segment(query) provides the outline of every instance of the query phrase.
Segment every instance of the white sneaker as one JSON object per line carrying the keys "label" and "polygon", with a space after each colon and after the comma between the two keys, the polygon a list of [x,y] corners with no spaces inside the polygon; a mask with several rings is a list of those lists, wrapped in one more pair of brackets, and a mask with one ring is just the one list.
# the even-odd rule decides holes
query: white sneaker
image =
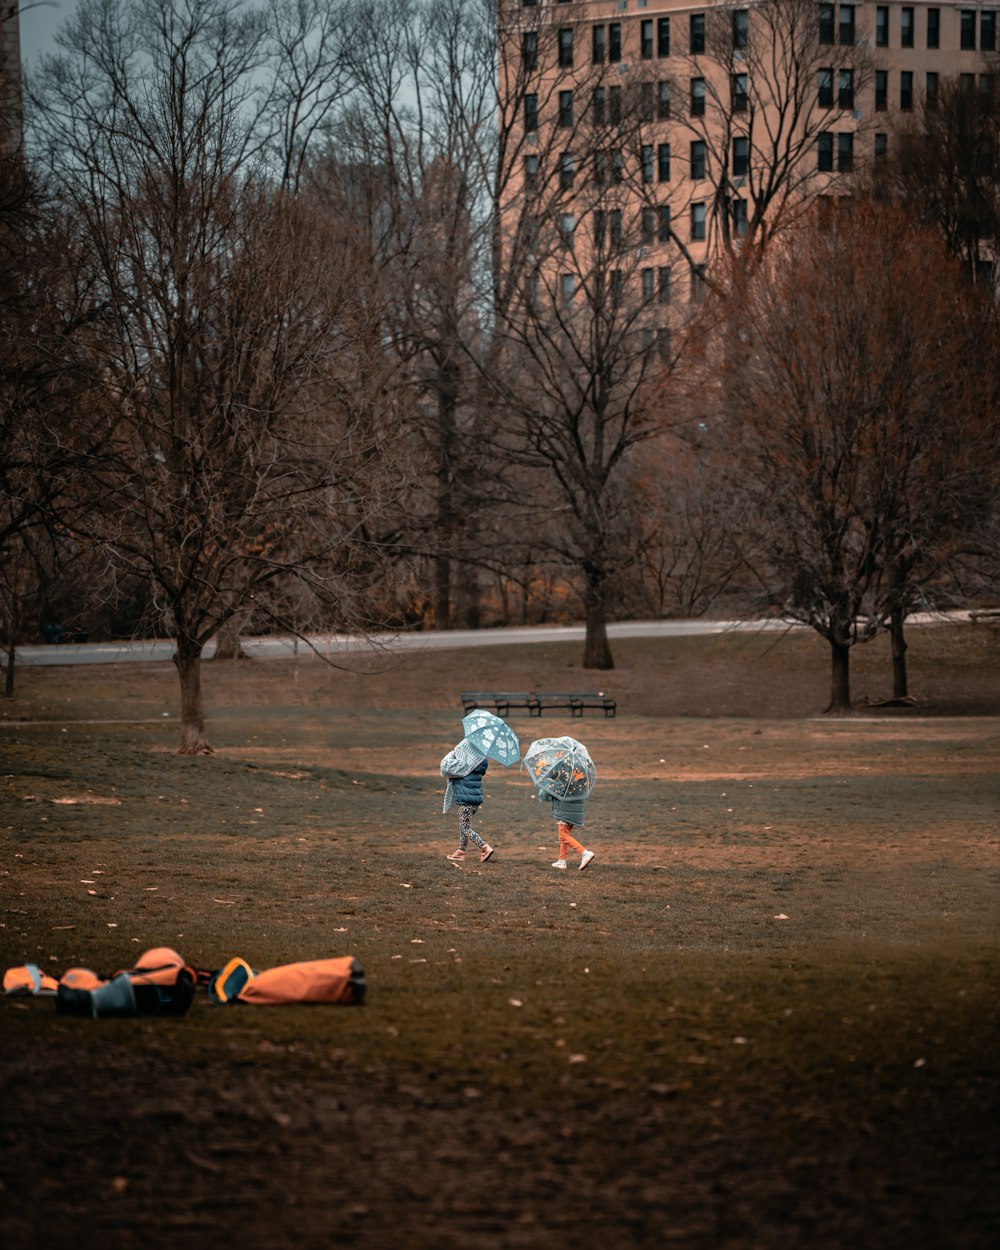
{"label": "white sneaker", "polygon": [[579,870],[584,870],[589,864],[594,857],[595,852],[588,850],[584,850],[581,857],[581,861],[579,866]]}
{"label": "white sneaker", "polygon": [[554,861],[551,866],[555,869],[564,870],[567,868],[567,864],[565,860],[559,859]]}

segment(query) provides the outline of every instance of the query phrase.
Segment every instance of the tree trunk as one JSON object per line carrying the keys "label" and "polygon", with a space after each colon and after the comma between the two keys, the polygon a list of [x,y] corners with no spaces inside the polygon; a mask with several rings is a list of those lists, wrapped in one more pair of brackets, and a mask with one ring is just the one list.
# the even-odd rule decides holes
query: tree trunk
{"label": "tree trunk", "polygon": [[850,645],[831,641],[831,692],[830,701],[825,713],[844,713],[853,711],[850,694]]}
{"label": "tree trunk", "polygon": [[450,559],[446,556],[435,556],[434,561],[434,620],[435,628],[440,630],[451,629],[450,599],[451,595],[451,578]]}
{"label": "tree trunk", "polygon": [[226,620],[215,636],[216,648],[214,655],[214,660],[237,660],[249,658],[242,645],[241,636],[245,615],[238,613]]}
{"label": "tree trunk", "polygon": [[585,642],[583,664],[583,668],[609,670],[615,667],[608,640],[605,603],[603,592],[603,579],[595,575],[588,575],[585,598],[586,618]]}
{"label": "tree trunk", "polygon": [[908,699],[908,679],[906,659],[907,644],[904,635],[905,614],[902,608],[894,608],[891,614],[890,621],[893,685],[892,698],[897,699]]}
{"label": "tree trunk", "polygon": [[481,610],[478,571],[469,564],[464,562],[459,565],[456,581],[456,618],[461,629],[479,629],[481,624]]}
{"label": "tree trunk", "polygon": [[190,639],[178,637],[173,659],[179,675],[181,696],[181,743],[178,753],[185,755],[210,754],[212,749],[205,735],[200,669],[202,645]]}
{"label": "tree trunk", "polygon": [[5,670],[5,697],[9,699],[14,697],[15,683],[15,671],[16,649],[15,644],[12,639],[8,646]]}

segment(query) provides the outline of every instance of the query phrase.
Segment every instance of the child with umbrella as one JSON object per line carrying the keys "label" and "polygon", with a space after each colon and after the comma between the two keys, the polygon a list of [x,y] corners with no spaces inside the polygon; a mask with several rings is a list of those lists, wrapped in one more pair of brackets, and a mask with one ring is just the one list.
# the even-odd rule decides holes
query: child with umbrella
{"label": "child with umbrella", "polygon": [[459,846],[447,858],[454,862],[464,861],[470,839],[480,848],[480,862],[486,862],[495,850],[472,827],[472,819],[483,803],[482,781],[491,758],[507,766],[519,760],[520,749],[517,737],[502,719],[483,709],[476,709],[462,720],[466,735],[440,762],[440,772],[447,780],[443,809],[446,813],[454,804],[459,806]]}
{"label": "child with umbrella", "polygon": [[551,803],[553,815],[558,823],[559,857],[551,866],[559,871],[567,869],[567,856],[571,850],[580,854],[579,870],[587,869],[596,853],[584,847],[574,835],[573,831],[584,826],[586,799],[596,780],[596,769],[586,747],[575,739],[566,737],[535,740],[525,753],[524,764],[532,775],[539,790],[539,799]]}

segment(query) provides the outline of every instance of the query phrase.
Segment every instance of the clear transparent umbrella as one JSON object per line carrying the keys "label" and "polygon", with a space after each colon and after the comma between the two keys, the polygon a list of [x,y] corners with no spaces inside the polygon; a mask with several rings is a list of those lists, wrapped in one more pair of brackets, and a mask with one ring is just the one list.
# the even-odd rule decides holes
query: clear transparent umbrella
{"label": "clear transparent umbrella", "polygon": [[508,767],[520,759],[520,744],[516,735],[506,722],[494,714],[483,709],[476,709],[464,717],[462,722],[466,740],[489,758]]}
{"label": "clear transparent umbrella", "polygon": [[566,736],[555,738],[545,738],[534,741],[527,749],[522,764],[531,774],[535,783],[541,791],[556,798],[575,797],[588,794],[596,781],[596,769],[587,749],[584,745],[572,737]]}

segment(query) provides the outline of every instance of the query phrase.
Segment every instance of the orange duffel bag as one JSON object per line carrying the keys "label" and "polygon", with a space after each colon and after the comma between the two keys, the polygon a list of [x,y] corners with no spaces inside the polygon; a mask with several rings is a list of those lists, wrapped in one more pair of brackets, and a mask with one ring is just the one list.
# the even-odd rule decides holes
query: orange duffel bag
{"label": "orange duffel bag", "polygon": [[360,1005],[364,999],[366,987],[364,972],[360,963],[353,955],[299,962],[256,972],[241,958],[232,959],[209,981],[208,994],[216,1002],[235,1002],[262,1005],[305,1004],[327,1004]]}

